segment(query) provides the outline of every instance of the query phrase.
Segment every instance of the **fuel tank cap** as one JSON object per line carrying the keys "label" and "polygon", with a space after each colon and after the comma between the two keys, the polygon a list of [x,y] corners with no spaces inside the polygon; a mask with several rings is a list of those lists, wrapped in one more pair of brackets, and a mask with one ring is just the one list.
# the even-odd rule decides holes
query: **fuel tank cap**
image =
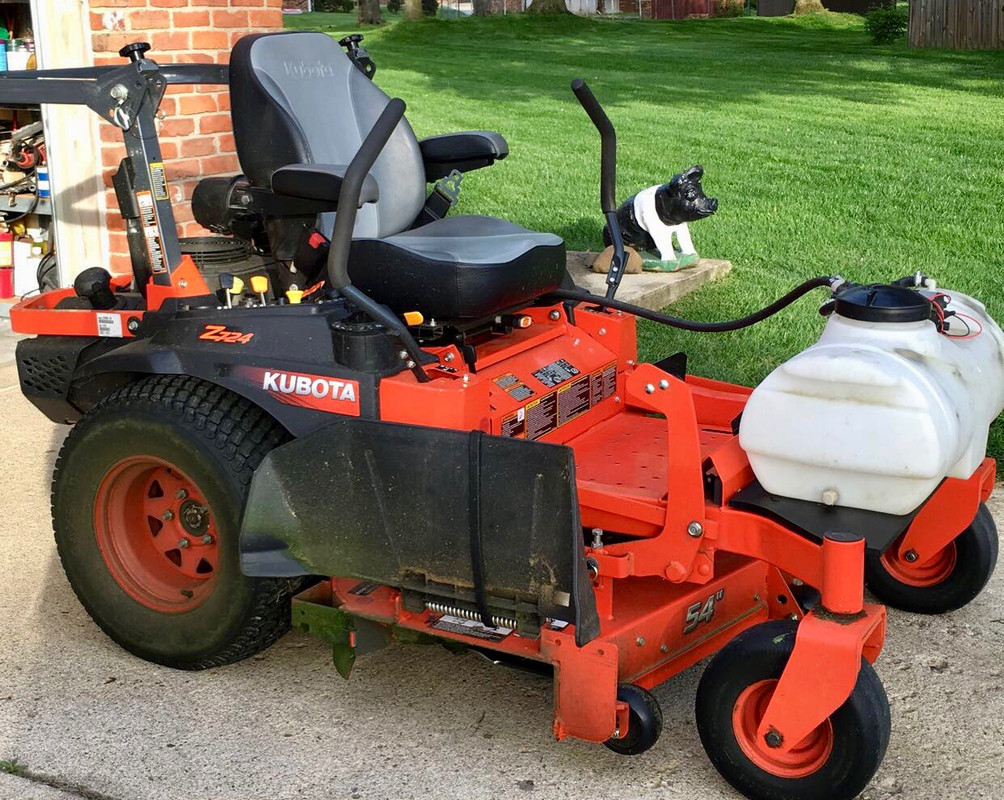
{"label": "fuel tank cap", "polygon": [[880,323],[904,323],[930,320],[933,315],[933,307],[926,297],[911,289],[905,287],[885,284],[853,285],[838,293],[835,298],[835,313],[846,318],[862,321]]}

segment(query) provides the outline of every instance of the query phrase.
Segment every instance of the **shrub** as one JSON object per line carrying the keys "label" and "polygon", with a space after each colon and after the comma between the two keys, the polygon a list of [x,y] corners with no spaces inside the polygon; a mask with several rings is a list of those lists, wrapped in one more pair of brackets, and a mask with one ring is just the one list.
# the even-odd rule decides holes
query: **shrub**
{"label": "shrub", "polygon": [[876,6],[870,10],[865,19],[865,29],[875,44],[890,44],[903,37],[908,27],[908,14],[906,10],[895,5],[888,6]]}
{"label": "shrub", "polygon": [[438,7],[438,0],[421,0],[422,13],[424,16],[435,17]]}
{"label": "shrub", "polygon": [[352,12],[355,8],[355,0],[315,0],[314,6],[314,10],[320,12]]}
{"label": "shrub", "polygon": [[713,17],[740,17],[745,15],[745,4],[744,0],[716,0],[714,4]]}
{"label": "shrub", "polygon": [[398,13],[401,9],[402,4],[402,0],[387,0],[386,4],[386,8],[388,12],[394,14]]}

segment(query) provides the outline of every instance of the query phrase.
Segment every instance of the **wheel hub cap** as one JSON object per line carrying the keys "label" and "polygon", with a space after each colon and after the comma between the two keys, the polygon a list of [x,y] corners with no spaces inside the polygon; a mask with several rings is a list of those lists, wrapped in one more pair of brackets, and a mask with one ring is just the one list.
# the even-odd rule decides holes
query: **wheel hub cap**
{"label": "wheel hub cap", "polygon": [[111,468],[99,486],[95,499],[94,518],[95,537],[109,571],[117,583],[130,597],[146,607],[164,613],[183,613],[201,605],[212,591],[219,557],[214,519],[204,495],[196,484],[172,464],[154,457],[133,457],[122,461]]}

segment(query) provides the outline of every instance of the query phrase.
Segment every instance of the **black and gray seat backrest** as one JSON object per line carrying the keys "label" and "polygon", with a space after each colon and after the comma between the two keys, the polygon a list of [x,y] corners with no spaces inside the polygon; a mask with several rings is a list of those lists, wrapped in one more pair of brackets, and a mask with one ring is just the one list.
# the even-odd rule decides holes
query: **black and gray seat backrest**
{"label": "black and gray seat backrest", "polygon": [[[358,70],[332,37],[314,31],[246,36],[237,42],[231,56],[230,80],[232,111],[237,152],[243,171],[254,186],[269,188],[272,175],[279,167],[302,163],[348,165],[390,98]],[[407,120],[402,120],[371,171],[379,186],[380,200],[359,210],[354,236],[382,238],[409,228],[424,206],[426,190],[424,165],[416,138]],[[321,231],[329,236],[334,216],[326,213],[320,223]]]}

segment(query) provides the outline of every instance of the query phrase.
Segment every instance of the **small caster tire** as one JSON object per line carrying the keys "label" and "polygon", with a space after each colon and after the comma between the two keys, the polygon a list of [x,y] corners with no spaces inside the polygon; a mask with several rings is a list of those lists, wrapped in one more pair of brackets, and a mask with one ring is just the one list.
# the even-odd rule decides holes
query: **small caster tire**
{"label": "small caster tire", "polygon": [[957,538],[932,558],[922,563],[909,563],[898,556],[898,541],[881,554],[868,553],[866,557],[866,585],[877,598],[887,605],[905,611],[924,614],[940,614],[956,610],[968,604],[980,594],[994,572],[999,552],[998,532],[989,509],[982,503],[973,521]]}
{"label": "small caster tire", "polygon": [[857,683],[847,701],[787,755],[771,750],[755,733],[794,647],[797,624],[787,619],[760,624],[735,638],[714,657],[701,678],[696,699],[696,722],[701,741],[713,765],[732,786],[751,800],[852,800],[867,786],[883,760],[892,729],[887,696],[872,666],[863,660]]}
{"label": "small caster tire", "polygon": [[627,733],[618,738],[606,740],[605,746],[620,755],[638,755],[648,750],[655,744],[662,732],[663,722],[662,712],[657,700],[651,693],[641,687],[630,684],[620,684],[617,693],[617,701],[627,703],[629,710],[629,723]]}

